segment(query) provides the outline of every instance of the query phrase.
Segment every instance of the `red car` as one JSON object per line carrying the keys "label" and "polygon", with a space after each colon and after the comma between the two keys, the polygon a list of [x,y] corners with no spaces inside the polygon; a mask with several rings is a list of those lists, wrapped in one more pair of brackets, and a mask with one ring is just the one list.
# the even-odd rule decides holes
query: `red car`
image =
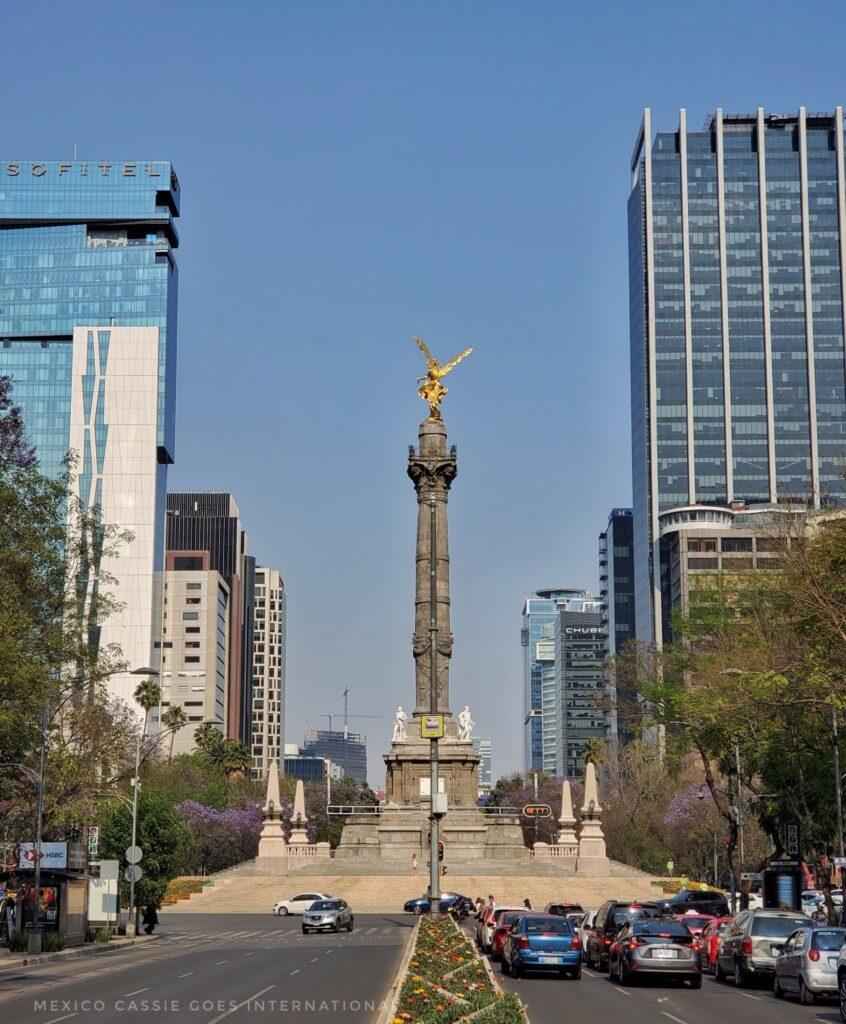
{"label": "red car", "polygon": [[703,973],[715,974],[715,969],[718,941],[727,924],[731,921],[732,917],[712,917],[708,922],[699,935],[699,945],[700,965]]}
{"label": "red car", "polygon": [[715,919],[714,915],[691,912],[675,915],[677,920],[685,925],[694,936],[699,936],[708,924]]}
{"label": "red car", "polygon": [[529,911],[517,911],[513,910],[502,913],[497,920],[493,931],[491,943],[491,959],[498,962],[501,959],[504,940],[516,920],[524,916]]}

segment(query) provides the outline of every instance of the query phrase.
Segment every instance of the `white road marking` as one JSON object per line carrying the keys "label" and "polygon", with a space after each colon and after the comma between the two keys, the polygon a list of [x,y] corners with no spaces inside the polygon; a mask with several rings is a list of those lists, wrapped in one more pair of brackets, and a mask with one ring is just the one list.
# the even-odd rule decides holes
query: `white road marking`
{"label": "white road marking", "polygon": [[319,958],[317,956],[310,961],[312,963],[318,962]]}
{"label": "white road marking", "polygon": [[58,1022],[63,1021],[78,1015],[78,1012],[74,1012],[60,1017],[55,1018],[50,1021],[46,1022],[46,1024],[58,1024]]}
{"label": "white road marking", "polygon": [[239,1004],[222,1013],[207,1023],[210,1024],[218,1024],[218,1022],[229,1016],[237,1010],[242,1008],[251,1002],[272,989],[275,985],[270,985],[250,996]]}
{"label": "white road marking", "polygon": [[631,997],[631,993],[620,987],[614,987],[614,991],[618,992],[618,993],[627,997]]}
{"label": "white road marking", "polygon": [[216,966],[222,965],[228,962],[228,960],[224,960],[222,961],[216,962]]}
{"label": "white road marking", "polygon": [[254,955],[254,950],[253,952],[249,952],[244,954],[245,957],[248,957]]}
{"label": "white road marking", "polygon": [[665,1011],[661,1011],[662,1015],[670,1019],[678,1024],[688,1024],[685,1021]]}
{"label": "white road marking", "polygon": [[179,976],[180,978],[184,978],[193,975],[194,973],[193,971],[189,971]]}
{"label": "white road marking", "polygon": [[144,992],[149,990],[149,987],[145,987],[126,994],[123,998],[128,998]]}
{"label": "white road marking", "polygon": [[758,1001],[762,998],[755,996],[748,993],[740,992],[739,994],[744,997]]}
{"label": "white road marking", "polygon": [[301,969],[297,969],[293,971],[291,971],[289,976],[291,976],[295,975],[299,973]]}

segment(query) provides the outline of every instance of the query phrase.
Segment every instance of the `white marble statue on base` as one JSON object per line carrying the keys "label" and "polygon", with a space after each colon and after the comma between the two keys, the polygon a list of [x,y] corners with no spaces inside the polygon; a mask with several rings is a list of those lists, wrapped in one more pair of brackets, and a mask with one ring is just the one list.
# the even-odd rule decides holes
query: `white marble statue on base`
{"label": "white marble statue on base", "polygon": [[406,728],[407,716],[402,707],[403,706],[399,706],[395,716],[395,721],[393,729],[392,743],[407,742],[408,738]]}
{"label": "white marble statue on base", "polygon": [[458,719],[458,739],[461,741],[470,741],[472,731],[475,726],[475,722],[472,719],[470,710],[467,704],[459,714]]}

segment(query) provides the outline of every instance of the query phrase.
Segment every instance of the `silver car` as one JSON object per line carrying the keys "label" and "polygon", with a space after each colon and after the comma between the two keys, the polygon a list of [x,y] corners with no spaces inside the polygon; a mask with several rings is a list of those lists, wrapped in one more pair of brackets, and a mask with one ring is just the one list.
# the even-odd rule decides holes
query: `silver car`
{"label": "silver car", "polygon": [[337,933],[344,928],[349,932],[353,931],[354,918],[349,905],[343,899],[327,899],[315,901],[302,916],[302,933],[306,934],[312,931],[331,930]]}
{"label": "silver car", "polygon": [[742,911],[727,925],[718,943],[715,970],[716,978],[721,981],[732,976],[737,987],[742,987],[758,976],[773,978],[776,959],[783,949],[789,936],[800,927],[812,925],[809,918],[802,912],[764,909]]}
{"label": "silver car", "polygon": [[839,951],[846,942],[846,929],[808,925],[798,929],[789,936],[781,953],[776,959],[773,993],[779,999],[790,993],[797,993],[801,1002],[806,1005],[812,1005],[818,996],[836,997],[838,992],[837,967]]}

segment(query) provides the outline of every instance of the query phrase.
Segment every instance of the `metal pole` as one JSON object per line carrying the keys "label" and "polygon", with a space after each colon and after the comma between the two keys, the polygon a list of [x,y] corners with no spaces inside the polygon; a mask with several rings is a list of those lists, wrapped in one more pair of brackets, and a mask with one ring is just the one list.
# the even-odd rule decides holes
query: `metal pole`
{"label": "metal pole", "polygon": [[[438,628],[437,605],[437,503],[434,497],[429,499],[430,514],[430,714],[435,715],[439,712],[437,667],[437,638]],[[429,902],[430,914],[440,914],[439,853],[439,821],[434,812],[436,795],[438,791],[438,739],[433,737],[430,741],[430,898]]]}
{"label": "metal pole", "polygon": [[[136,846],[137,830],[137,815],[141,742],[142,734],[140,730],[137,737],[136,748],[135,767],[133,783],[132,822],[132,846]],[[134,936],[136,932],[136,919],[134,901],[135,880],[133,871],[130,876],[129,913],[126,930],[126,936]]]}
{"label": "metal pole", "polygon": [[838,840],[839,856],[844,858],[844,834],[841,769],[838,736],[838,720],[836,707],[832,707],[833,748],[835,781]]}
{"label": "metal pole", "polygon": [[740,758],[739,745],[736,744],[735,749],[736,762],[738,786],[738,833],[740,857],[740,870],[742,875],[744,869],[745,861],[744,836],[744,814],[741,773],[741,762]]}
{"label": "metal pole", "polygon": [[40,763],[38,779],[37,800],[37,820],[34,871],[34,889],[33,932],[37,937],[32,941],[33,947],[32,952],[40,952],[41,946],[40,917],[40,894],[44,797],[45,781],[46,739],[50,721],[50,711],[45,708],[42,715],[40,743]]}

